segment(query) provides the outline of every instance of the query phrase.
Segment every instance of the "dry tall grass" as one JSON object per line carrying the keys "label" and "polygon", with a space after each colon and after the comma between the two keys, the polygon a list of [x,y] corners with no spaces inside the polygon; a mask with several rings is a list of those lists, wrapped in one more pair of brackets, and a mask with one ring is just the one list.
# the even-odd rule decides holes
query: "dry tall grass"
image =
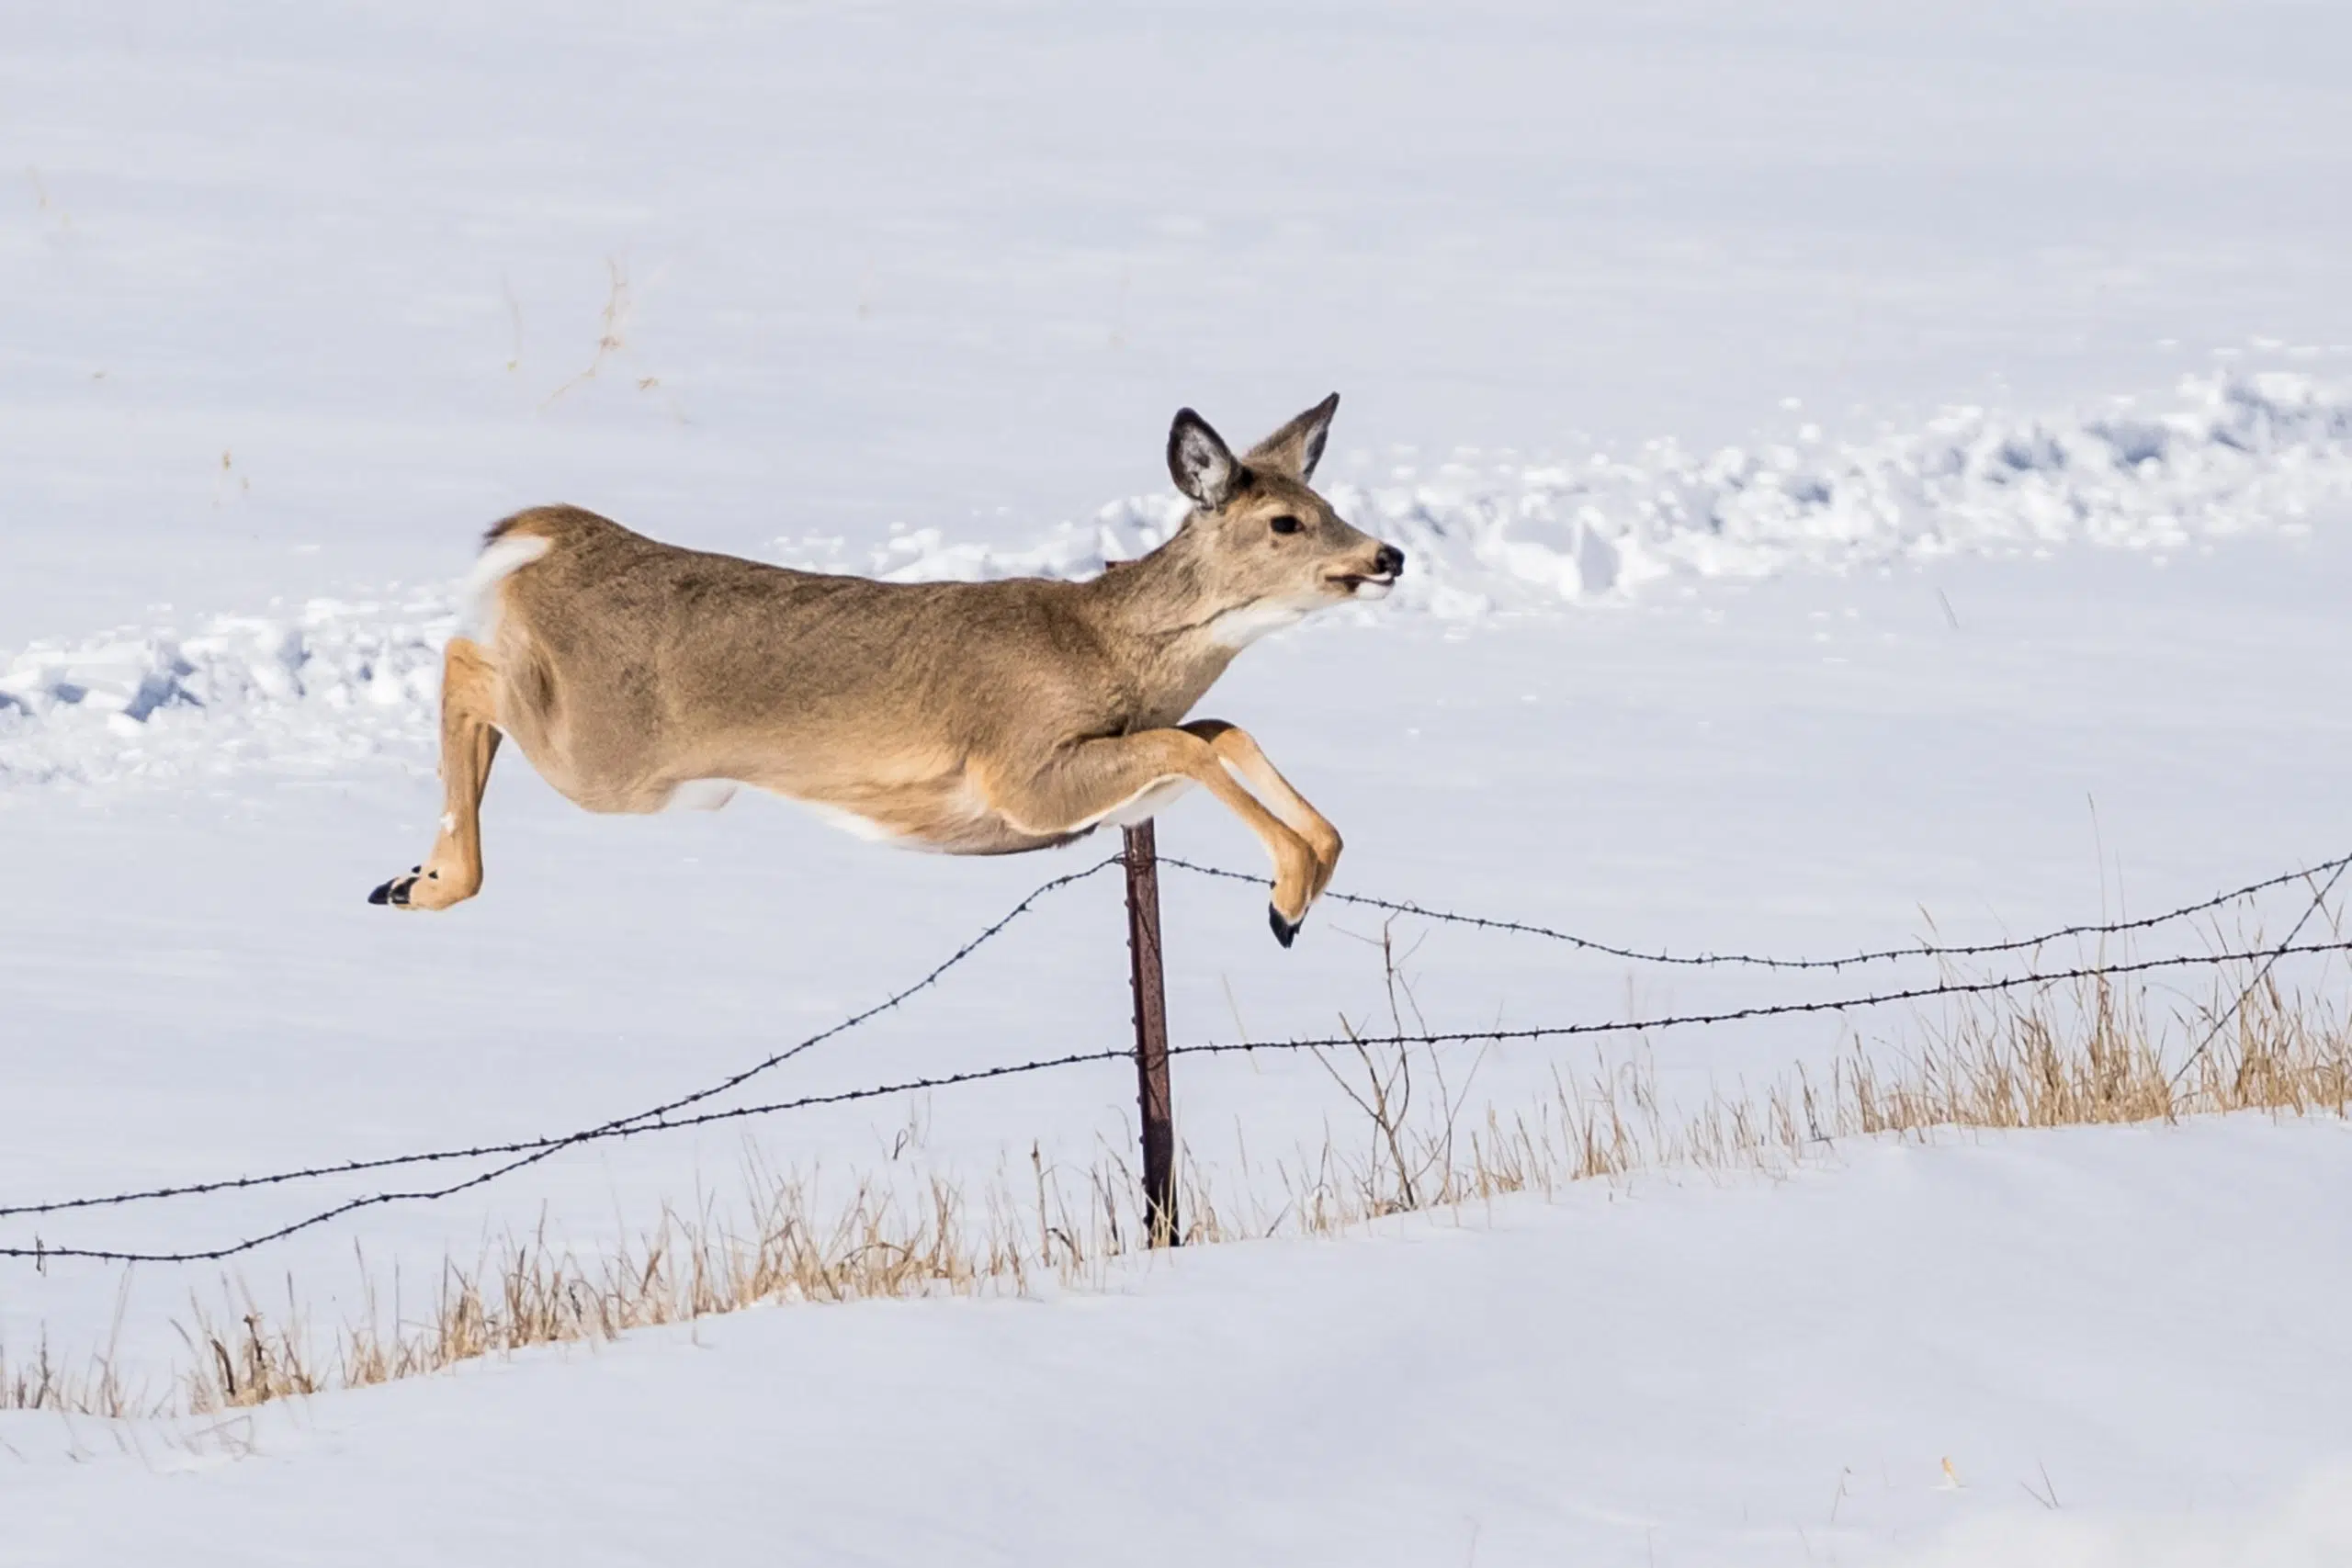
{"label": "dry tall grass", "polygon": [[[1795,1071],[1759,1092],[1717,1093],[1695,1109],[1668,1104],[1646,1056],[1555,1076],[1550,1091],[1526,1103],[1464,1113],[1475,1069],[1428,1052],[1365,1043],[1324,1062],[1361,1120],[1317,1149],[1212,1179],[1187,1157],[1179,1177],[1185,1244],[1339,1232],[1392,1215],[1660,1169],[1784,1170],[1838,1138],[1931,1136],[1941,1131],[2159,1122],[2235,1111],[2344,1116],[2352,1099],[2352,1031],[2332,1004],[2288,993],[2267,976],[2216,979],[2217,1004],[2199,1017],[2157,1016],[2146,997],[2096,981],[1914,1023],[1911,1043],[1853,1039],[1825,1074]],[[181,1330],[190,1353],[162,1394],[125,1382],[110,1352],[68,1370],[42,1344],[28,1362],[0,1361],[0,1407],[119,1416],[233,1411],[276,1399],[438,1372],[464,1361],[538,1346],[603,1341],[637,1327],[678,1323],[765,1303],[1089,1287],[1147,1241],[1139,1181],[1120,1153],[1105,1148],[1083,1169],[1060,1168],[1034,1147],[1025,1167],[973,1188],[933,1177],[917,1190],[861,1181],[838,1196],[802,1176],[752,1168],[737,1214],[672,1213],[621,1252],[584,1260],[537,1234],[515,1238],[465,1265],[449,1260],[424,1303],[377,1300],[323,1341],[311,1330],[291,1284],[276,1313],[232,1280],[214,1307],[196,1302]],[[2228,1020],[2184,1074],[2165,1066],[2166,1045],[2177,1062],[2216,1017]],[[1390,1016],[1402,1026],[1414,1005],[1391,965]]]}

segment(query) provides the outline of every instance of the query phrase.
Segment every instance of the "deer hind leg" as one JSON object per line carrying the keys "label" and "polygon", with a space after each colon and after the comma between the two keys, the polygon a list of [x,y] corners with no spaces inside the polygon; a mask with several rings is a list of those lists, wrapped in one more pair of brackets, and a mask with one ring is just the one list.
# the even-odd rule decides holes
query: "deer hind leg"
{"label": "deer hind leg", "polygon": [[988,778],[982,787],[991,805],[1018,830],[1045,836],[1080,831],[1104,819],[1161,784],[1185,778],[1203,785],[1258,835],[1272,860],[1276,872],[1269,920],[1279,942],[1290,946],[1316,894],[1319,862],[1306,840],[1237,783],[1208,740],[1186,729],[1169,728],[1085,741],[1063,752],[1035,775]]}
{"label": "deer hind leg", "polygon": [[439,768],[446,797],[438,832],[424,863],[376,887],[369,896],[369,903],[408,909],[441,909],[472,897],[481,886],[482,871],[479,807],[501,736],[495,726],[497,675],[481,646],[467,638],[454,637],[445,651]]}
{"label": "deer hind leg", "polygon": [[1329,884],[1343,846],[1338,829],[1278,772],[1248,732],[1222,720],[1204,719],[1185,724],[1180,728],[1207,742],[1216,757],[1240,778],[1288,828],[1304,839],[1317,862],[1309,894],[1310,899],[1320,897]]}

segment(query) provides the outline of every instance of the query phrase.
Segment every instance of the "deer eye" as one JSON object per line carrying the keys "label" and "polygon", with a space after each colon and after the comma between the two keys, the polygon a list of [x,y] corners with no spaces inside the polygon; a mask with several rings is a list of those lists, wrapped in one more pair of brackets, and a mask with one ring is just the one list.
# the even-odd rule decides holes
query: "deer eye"
{"label": "deer eye", "polygon": [[1291,535],[1300,532],[1304,525],[1296,516],[1286,514],[1274,516],[1270,522],[1270,527],[1275,535]]}

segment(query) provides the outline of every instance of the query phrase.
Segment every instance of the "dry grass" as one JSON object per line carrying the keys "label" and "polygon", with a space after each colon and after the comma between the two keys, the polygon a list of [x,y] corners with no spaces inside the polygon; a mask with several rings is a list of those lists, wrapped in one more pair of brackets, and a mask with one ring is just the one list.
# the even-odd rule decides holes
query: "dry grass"
{"label": "dry grass", "polygon": [[[628,324],[634,303],[628,269],[621,258],[607,258],[608,295],[601,312],[599,335],[592,360],[584,369],[551,391],[541,407],[549,407],[573,389],[595,380],[612,358],[626,349]],[[520,310],[509,291],[508,299],[514,314],[516,340],[515,356],[509,364],[510,371],[520,364],[521,347]]]}
{"label": "dry grass", "polygon": [[[2217,977],[2211,1007],[2159,1016],[2147,998],[2096,980],[1915,1023],[1904,1041],[1853,1041],[1825,1072],[1796,1071],[1758,1091],[1716,1092],[1696,1108],[1669,1104],[1645,1055],[1554,1077],[1549,1092],[1517,1105],[1465,1109],[1477,1067],[1442,1056],[1366,1043],[1324,1060],[1357,1120],[1317,1148],[1213,1179],[1186,1156],[1179,1198],[1186,1244],[1342,1232],[1385,1217],[1655,1170],[1785,1171],[1835,1140],[1859,1136],[1927,1138],[1947,1131],[2160,1122],[2237,1111],[2344,1116],[2352,1099],[2352,1032],[2333,1006],[2245,977]],[[283,1307],[268,1310],[241,1282],[224,1281],[217,1306],[195,1302],[181,1331],[189,1353],[164,1393],[126,1383],[110,1351],[67,1369],[42,1344],[28,1362],[0,1361],[0,1407],[103,1415],[232,1412],[279,1398],[422,1375],[534,1347],[603,1342],[628,1331],[773,1303],[1091,1287],[1146,1242],[1139,1181],[1121,1152],[1104,1146],[1084,1168],[1062,1168],[1033,1147],[1028,1160],[981,1183],[859,1181],[838,1194],[811,1178],[751,1168],[737,1208],[669,1214],[623,1251],[585,1259],[534,1233],[445,1267],[422,1301],[369,1292],[359,1316],[323,1338],[311,1328],[289,1280]],[[1401,1033],[1418,1011],[1392,958],[1387,1010]],[[2178,1062],[2223,1017],[2228,1021],[2177,1084],[2165,1058]]]}

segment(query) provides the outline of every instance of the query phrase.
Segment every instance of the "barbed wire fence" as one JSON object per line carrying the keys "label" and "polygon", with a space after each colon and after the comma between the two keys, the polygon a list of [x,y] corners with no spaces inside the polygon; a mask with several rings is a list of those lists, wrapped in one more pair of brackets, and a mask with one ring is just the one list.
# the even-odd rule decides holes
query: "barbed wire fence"
{"label": "barbed wire fence", "polygon": [[[2131,936],[2188,921],[2293,886],[2312,888],[2312,899],[2284,940],[2275,944],[2154,958],[2090,962],[1988,978],[1958,978],[1715,1010],[1521,1027],[1159,1043],[1160,1108],[1166,1114],[1165,1062],[1170,1057],[1275,1055],[1363,1047],[1406,1048],[1638,1035],[1809,1015],[1838,1015],[1909,1002],[1970,998],[2181,970],[2259,966],[2170,1077],[2177,1086],[2283,959],[2352,953],[2352,940],[2299,940],[2352,866],[2349,854],[2263,879],[2156,914],[2115,921],[2078,923],[1998,942],[1913,944],[1810,958],[1737,953],[1677,953],[1621,946],[1540,925],[1362,895],[1327,892],[1325,900],[1466,929],[1526,936],[1632,963],[1665,966],[1834,972],[1905,961],[1950,961],[2034,954],[2061,942]],[[1152,852],[1149,836],[1130,831],[1128,851],[1044,882],[912,983],[819,1031],[707,1086],[618,1118],[567,1133],[319,1164],[264,1173],[0,1206],[0,1220],[23,1219],[309,1183],[387,1170],[492,1159],[502,1163],[447,1182],[380,1190],[332,1203],[288,1223],[214,1247],[138,1250],[50,1244],[0,1246],[0,1258],[169,1265],[224,1261],[362,1211],[399,1202],[439,1201],[487,1186],[570,1148],[1113,1062],[1135,1060],[1148,1074],[1138,966],[1138,1047],[1107,1047],[745,1105],[696,1109],[813,1049],[903,1006],[960,967],[1053,895]],[[1170,856],[1155,863],[1205,878],[1263,886],[1263,878]],[[1154,1229],[1174,1232],[1172,1204]],[[1151,1088],[1146,1081],[1144,1116],[1151,1115]],[[1159,940],[1155,891],[1150,941]]]}

